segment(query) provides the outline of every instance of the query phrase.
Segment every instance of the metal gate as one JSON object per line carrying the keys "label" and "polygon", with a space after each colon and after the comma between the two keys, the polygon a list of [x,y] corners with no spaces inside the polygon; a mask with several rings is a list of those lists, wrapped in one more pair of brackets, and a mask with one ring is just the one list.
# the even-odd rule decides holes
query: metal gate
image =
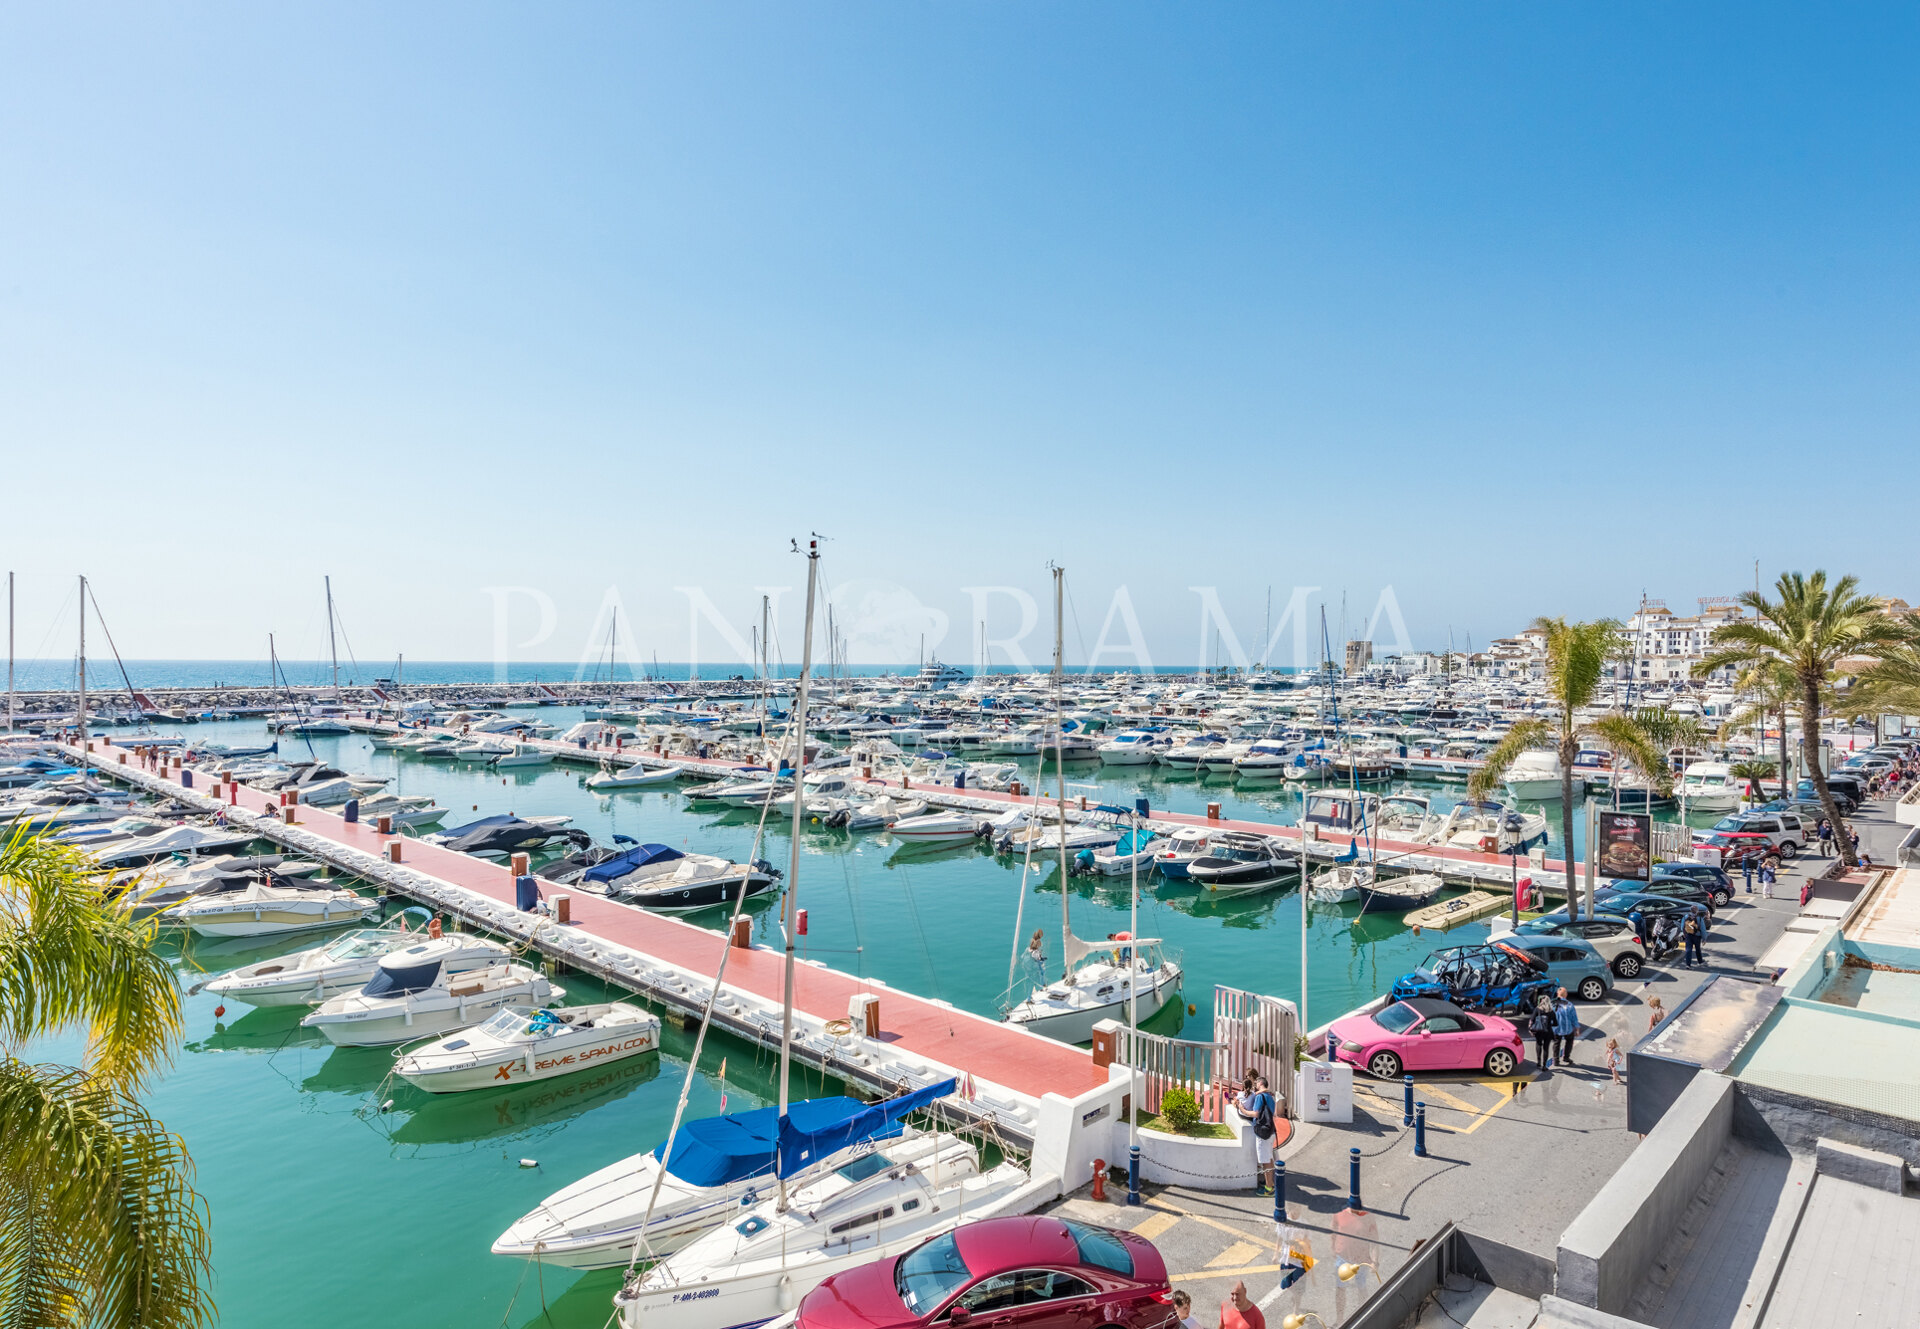
{"label": "metal gate", "polygon": [[1141,1111],[1158,1114],[1165,1094],[1176,1086],[1191,1092],[1201,1108],[1202,1120],[1217,1123],[1223,1120],[1224,1048],[1219,1044],[1184,1040],[1122,1028],[1118,1041],[1119,1060],[1141,1074]]}
{"label": "metal gate", "polygon": [[1294,1071],[1294,1049],[1298,1028],[1295,1004],[1275,997],[1216,985],[1213,1004],[1215,1044],[1224,1048],[1224,1055],[1216,1060],[1215,1073],[1237,1085],[1249,1071],[1262,1075],[1286,1116],[1293,1116],[1291,1094]]}

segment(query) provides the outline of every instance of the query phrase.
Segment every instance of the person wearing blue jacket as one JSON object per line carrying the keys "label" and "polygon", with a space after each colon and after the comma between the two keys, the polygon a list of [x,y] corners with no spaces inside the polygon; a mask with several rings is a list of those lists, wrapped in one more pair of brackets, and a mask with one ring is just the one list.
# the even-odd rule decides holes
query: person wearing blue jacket
{"label": "person wearing blue jacket", "polygon": [[1558,992],[1554,1007],[1554,1031],[1559,1041],[1557,1061],[1564,1066],[1573,1064],[1573,1043],[1580,1030],[1580,1022],[1575,1008],[1566,990],[1563,986]]}

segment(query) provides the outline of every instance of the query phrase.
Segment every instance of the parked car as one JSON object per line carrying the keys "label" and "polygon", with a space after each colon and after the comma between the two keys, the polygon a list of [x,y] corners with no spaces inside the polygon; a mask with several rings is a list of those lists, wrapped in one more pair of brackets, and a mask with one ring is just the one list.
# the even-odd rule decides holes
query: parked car
{"label": "parked car", "polygon": [[[1830,792],[1834,797],[1836,806],[1843,817],[1851,815],[1865,798],[1865,782],[1857,782],[1851,778],[1834,773],[1827,777]],[[1802,778],[1796,785],[1795,796],[1797,800],[1811,802],[1818,806],[1819,798],[1811,780]],[[1819,815],[1825,815],[1823,810]]]}
{"label": "parked car", "polygon": [[1496,940],[1487,944],[1456,946],[1434,951],[1419,967],[1397,979],[1388,992],[1391,1000],[1431,998],[1447,1001],[1469,1010],[1530,1011],[1543,996],[1551,998],[1553,985],[1546,974],[1546,966],[1524,949]]}
{"label": "parked car", "polygon": [[1847,773],[1858,772],[1868,777],[1883,775],[1892,770],[1898,764],[1894,758],[1885,756],[1877,756],[1869,753],[1846,760],[1841,766],[1838,773]]}
{"label": "parked car", "polygon": [[[1774,800],[1762,805],[1756,811],[1790,812],[1800,817],[1803,826],[1816,827],[1819,820],[1827,815],[1824,806],[1810,797],[1797,797],[1791,800]],[[1843,796],[1837,796],[1836,801],[1844,816],[1853,809],[1853,801]]]}
{"label": "parked car", "polygon": [[1779,858],[1769,837],[1756,833],[1716,831],[1704,834],[1696,832],[1694,838],[1694,850],[1710,848],[1719,852],[1722,863],[1731,869],[1738,870],[1750,862],[1756,867],[1769,860],[1777,863]]}
{"label": "parked car", "polygon": [[1177,1324],[1165,1262],[1151,1242],[1134,1234],[1045,1216],[989,1218],[961,1226],[897,1256],[881,1259],[829,1277],[800,1300],[794,1329],[917,1329],[937,1323],[955,1329],[974,1323],[1016,1325],[1023,1329],[1089,1329],[1099,1325],[1124,1329],[1168,1329]]}
{"label": "parked car", "polygon": [[1715,833],[1734,833],[1766,836],[1773,850],[1783,859],[1791,859],[1807,845],[1809,832],[1797,815],[1785,812],[1749,812],[1734,814],[1717,821],[1711,831],[1694,831],[1693,840],[1696,846]]}
{"label": "parked car", "polygon": [[1329,1032],[1334,1057],[1392,1081],[1409,1071],[1448,1070],[1480,1070],[1494,1076],[1510,1075],[1523,1059],[1521,1036],[1514,1024],[1498,1016],[1470,1014],[1451,1002],[1429,998],[1416,998],[1394,1002],[1372,1014],[1351,1016],[1334,1023]]}
{"label": "parked car", "polygon": [[1519,944],[1526,946],[1524,938],[1530,936],[1580,938],[1594,948],[1618,978],[1632,979],[1638,976],[1644,967],[1646,957],[1645,946],[1632,920],[1625,915],[1609,913],[1577,920],[1537,918],[1523,922],[1510,936]]}
{"label": "parked car", "polygon": [[1669,895],[1701,904],[1711,915],[1725,900],[1725,895],[1714,898],[1721,888],[1708,886],[1684,877],[1663,875],[1657,870],[1652,879],[1645,883],[1620,882],[1617,887],[1643,893]]}
{"label": "parked car", "polygon": [[1564,987],[1585,1002],[1596,1002],[1605,998],[1611,987],[1612,972],[1605,958],[1583,937],[1568,935],[1553,936],[1516,934],[1508,939],[1545,964],[1548,976],[1556,987]]}
{"label": "parked car", "polygon": [[1655,865],[1653,876],[1655,881],[1677,879],[1692,882],[1704,888],[1710,897],[1712,906],[1717,908],[1726,904],[1733,894],[1733,878],[1724,868],[1709,864],[1685,861],[1670,861]]}
{"label": "parked car", "polygon": [[[1648,940],[1648,931],[1653,918],[1669,914],[1678,928],[1689,913],[1696,915],[1703,929],[1711,925],[1711,917],[1701,905],[1675,897],[1655,895],[1639,891],[1619,891],[1609,894],[1595,894],[1595,917],[1617,916],[1627,918],[1634,923],[1643,943]],[[1567,922],[1569,913],[1563,906],[1540,917],[1542,921]]]}

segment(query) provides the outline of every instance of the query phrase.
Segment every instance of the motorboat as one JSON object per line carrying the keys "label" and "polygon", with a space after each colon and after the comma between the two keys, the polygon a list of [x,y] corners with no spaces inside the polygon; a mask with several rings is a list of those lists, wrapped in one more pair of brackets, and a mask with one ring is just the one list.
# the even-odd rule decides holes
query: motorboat
{"label": "motorboat", "polygon": [[194,896],[164,911],[160,919],[167,925],[184,926],[196,935],[215,937],[261,937],[359,923],[380,909],[382,901],[327,882],[281,877],[269,872],[258,875],[241,890]]}
{"label": "motorboat", "polygon": [[1162,877],[1169,880],[1186,880],[1190,863],[1207,855],[1210,838],[1214,832],[1207,827],[1190,826],[1180,828],[1161,840],[1154,864]]}
{"label": "motorboat", "polygon": [[1187,864],[1187,880],[1209,892],[1241,894],[1273,889],[1297,875],[1299,868],[1298,855],[1269,838],[1248,832],[1223,831],[1213,834],[1206,855]]}
{"label": "motorboat", "polygon": [[1301,824],[1315,828],[1318,834],[1361,835],[1378,825],[1381,800],[1378,794],[1347,789],[1331,789],[1307,794]]}
{"label": "motorboat", "polygon": [[1372,863],[1356,862],[1337,866],[1312,875],[1309,897],[1314,903],[1333,904],[1344,903],[1359,899],[1362,887],[1372,884],[1376,876],[1376,866]]}
{"label": "motorboat", "polygon": [[602,769],[585,781],[586,787],[597,792],[652,787],[671,784],[687,769],[679,763],[670,763],[664,766],[651,768],[638,762],[617,771],[608,764],[603,764]]}
{"label": "motorboat", "polygon": [[1154,762],[1159,751],[1171,744],[1165,730],[1143,728],[1123,731],[1097,746],[1096,753],[1102,764],[1120,766],[1149,765]]}
{"label": "motorboat", "polygon": [[1216,755],[1227,743],[1226,736],[1216,733],[1199,733],[1191,735],[1183,742],[1160,750],[1156,755],[1157,763],[1177,772],[1181,771],[1198,773],[1207,759]]}
{"label": "motorboat", "polygon": [[488,763],[496,769],[527,768],[552,765],[555,758],[551,752],[526,742],[519,742],[511,745],[509,752],[494,756]]}
{"label": "motorboat", "polygon": [[567,829],[572,818],[565,816],[540,816],[524,818],[504,814],[487,817],[455,828],[421,837],[422,842],[484,857],[503,857],[516,851],[540,848],[555,839],[564,837],[577,844],[587,843],[589,839],[585,832]]}
{"label": "motorboat", "polygon": [[324,866],[316,861],[288,859],[278,854],[242,856],[220,855],[127,869],[111,874],[106,891],[122,911],[136,919],[151,917],[194,897],[242,891],[267,870],[281,879],[310,876],[319,872]]}
{"label": "motorboat", "polygon": [[683,911],[733,903],[744,892],[749,899],[773,888],[781,874],[764,859],[741,863],[711,855],[685,852],[662,844],[641,844],[582,872],[574,883],[582,890],[605,895],[608,899],[657,911]]}
{"label": "motorboat", "polygon": [[1706,812],[1726,812],[1736,810],[1741,803],[1744,791],[1744,782],[1734,777],[1729,763],[1717,761],[1698,761],[1690,764],[1683,771],[1675,791],[1688,809]]}
{"label": "motorboat", "polygon": [[1045,746],[1050,746],[1049,737],[1043,728],[1037,724],[1023,726],[992,738],[987,745],[988,750],[1000,755],[1015,756],[1030,756],[1039,754]]}
{"label": "motorboat", "polygon": [[[1250,744],[1232,759],[1232,769],[1239,778],[1256,779],[1283,778],[1300,754],[1299,744],[1279,739],[1261,739]],[[1207,769],[1214,769],[1210,761]]]}
{"label": "motorboat", "polygon": [[1359,883],[1359,890],[1363,905],[1363,912],[1378,913],[1399,913],[1433,904],[1448,888],[1446,882],[1436,873],[1414,873],[1396,877],[1375,876],[1371,881]]}
{"label": "motorboat", "polygon": [[1057,813],[1050,819],[1029,821],[1021,809],[1018,817],[1003,814],[993,825],[991,837],[996,851],[1002,853],[1024,853],[1030,850],[1036,857],[1058,854],[1063,846],[1069,855],[1109,848],[1118,843],[1125,829],[1122,819],[1130,815],[1126,810],[1110,805],[1101,805],[1089,810],[1092,815],[1080,821],[1062,824]]}
{"label": "motorboat", "polygon": [[536,970],[517,963],[494,964],[449,974],[445,961],[467,943],[461,938],[444,937],[426,940],[381,958],[372,976],[361,989],[332,997],[301,1021],[303,1027],[318,1028],[332,1043],[342,1046],[381,1046],[411,1041],[479,1024],[509,1005],[542,1006],[562,1000],[565,992]]}
{"label": "motorboat", "polygon": [[100,867],[112,869],[142,865],[177,856],[190,857],[242,847],[256,838],[252,830],[230,829],[211,824],[159,821],[146,818],[123,818],[111,823],[93,823],[107,833],[70,840]]}
{"label": "motorboat", "polygon": [[[1530,750],[1519,753],[1505,773],[1504,782],[1509,795],[1518,801],[1534,802],[1559,800],[1562,796],[1562,768],[1558,755],[1551,751]],[[1574,771],[1571,775],[1571,794],[1577,798],[1585,791],[1585,777]]]}
{"label": "motorboat", "polygon": [[1153,868],[1161,841],[1155,832],[1142,828],[1125,831],[1114,845],[1100,849],[1084,849],[1079,852],[1082,860],[1091,864],[1094,871],[1103,876],[1124,876],[1137,869],[1149,873]]}
{"label": "motorboat", "polygon": [[659,1049],[660,1018],[628,1002],[613,1002],[572,1008],[502,1009],[484,1024],[405,1053],[395,1063],[394,1071],[416,1087],[431,1093],[446,1093],[524,1084],[603,1066]]}
{"label": "motorboat", "polygon": [[889,833],[900,841],[911,844],[952,843],[974,839],[980,832],[988,819],[980,813],[961,810],[939,810],[897,819],[888,829]]}
{"label": "motorboat", "polygon": [[1424,830],[1437,823],[1437,815],[1432,811],[1430,799],[1426,795],[1406,794],[1385,795],[1377,805],[1374,824],[1379,834],[1388,838],[1413,839]]}
{"label": "motorboat", "polygon": [[888,828],[901,819],[923,815],[928,809],[928,804],[923,800],[900,801],[884,795],[868,801],[856,803],[849,800],[847,806],[830,814],[822,820],[824,825],[851,831]]}
{"label": "motorboat", "polygon": [[[637,1259],[666,1257],[755,1204],[773,1188],[780,1114],[775,1106],[687,1121],[673,1138],[670,1158],[667,1142],[598,1170],[552,1194],[507,1229],[493,1244],[492,1253],[580,1270],[626,1267]],[[880,1159],[887,1167],[914,1164],[927,1156],[929,1134],[901,1124],[904,1112],[885,1114],[875,1128],[860,1132],[787,1178],[790,1185],[802,1185],[858,1160]],[[794,1102],[789,1111],[812,1121],[860,1122],[871,1106],[846,1096]]]}
{"label": "motorboat", "polygon": [[[363,987],[384,957],[421,942],[424,934],[412,928],[390,926],[354,931],[313,948],[235,968],[195,987],[192,992],[209,991],[221,997],[260,1007],[317,1005],[331,997]],[[512,955],[505,945],[485,938],[457,933],[447,936],[461,945],[447,949],[442,962],[451,975],[509,962]]]}
{"label": "motorboat", "polygon": [[36,832],[64,826],[116,820],[126,814],[130,801],[123,795],[117,797],[106,791],[95,791],[75,786],[58,786],[47,789],[23,791],[24,795],[0,805],[0,823],[10,831]]}
{"label": "motorboat", "polygon": [[1006,1012],[1006,1020],[1027,1030],[1070,1043],[1090,1042],[1095,1024],[1104,1019],[1127,1020],[1132,1003],[1137,1000],[1138,1018],[1145,1022],[1178,994],[1182,973],[1180,966],[1162,953],[1159,939],[1132,939],[1121,933],[1103,941],[1086,941],[1067,932],[1065,942],[1067,969],[1062,981],[1037,986],[1026,999]]}
{"label": "motorboat", "polygon": [[467,741],[456,748],[450,755],[457,761],[491,763],[501,758],[513,756],[518,746],[507,740],[491,737],[482,737]]}
{"label": "motorboat", "polygon": [[397,795],[382,792],[359,800],[359,816],[364,821],[374,821],[383,816],[390,817],[394,826],[420,827],[436,824],[445,817],[447,810],[436,805],[432,797],[424,795]]}
{"label": "motorboat", "polygon": [[1543,814],[1523,812],[1491,801],[1462,800],[1449,810],[1444,820],[1421,830],[1414,838],[1416,842],[1486,853],[1522,853],[1547,839],[1547,823]]}

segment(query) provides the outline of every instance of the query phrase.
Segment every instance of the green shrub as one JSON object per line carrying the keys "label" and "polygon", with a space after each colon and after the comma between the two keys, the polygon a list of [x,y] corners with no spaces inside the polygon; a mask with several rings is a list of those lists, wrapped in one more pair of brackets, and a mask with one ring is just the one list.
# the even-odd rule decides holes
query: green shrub
{"label": "green shrub", "polygon": [[1160,1114],[1177,1132],[1188,1133],[1200,1122],[1201,1109],[1193,1094],[1184,1088],[1175,1087],[1168,1090],[1163,1097],[1160,1107]]}

